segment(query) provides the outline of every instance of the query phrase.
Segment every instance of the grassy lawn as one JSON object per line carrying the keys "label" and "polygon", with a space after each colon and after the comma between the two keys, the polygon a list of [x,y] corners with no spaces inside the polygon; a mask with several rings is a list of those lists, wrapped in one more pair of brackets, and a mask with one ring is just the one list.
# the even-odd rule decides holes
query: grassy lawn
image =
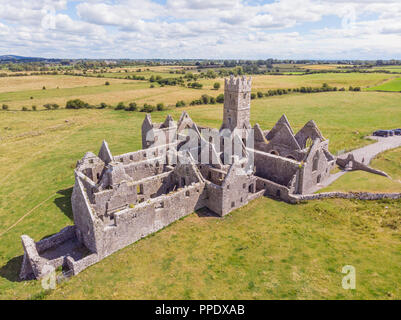
{"label": "grassy lawn", "polygon": [[392,179],[396,180],[401,181],[401,148],[397,148],[399,149],[390,150],[378,155],[372,162],[371,165],[375,168],[384,171],[390,175]]}
{"label": "grassy lawn", "polygon": [[[379,202],[371,203],[351,201],[324,201],[295,206],[262,198],[222,219],[214,218],[203,218],[193,214],[158,233],[124,249],[85,271],[50,294],[47,298],[54,299],[245,299],[394,299],[401,298],[401,289],[395,284],[401,282],[401,275],[398,271],[401,262],[400,227],[399,212],[401,208],[401,202]],[[354,265],[357,273],[357,288],[353,291],[345,291],[340,284],[343,276],[341,270],[344,265]]]}
{"label": "grassy lawn", "polygon": [[[401,281],[398,269],[401,262],[400,227],[399,215],[401,202],[365,202],[336,200],[316,202],[295,206],[260,198],[223,219],[203,218],[193,214],[151,237],[130,246],[85,271],[50,294],[50,298],[233,298],[381,298],[401,298],[401,291],[393,284]],[[107,139],[113,155],[140,149],[140,128],[144,117],[144,113],[107,110],[62,110],[54,111],[22,112],[0,112],[0,247],[0,298],[18,299],[44,297],[39,281],[18,282],[17,278],[22,259],[21,234],[28,234],[37,241],[73,223],[70,200],[74,168],[77,161],[89,150],[97,153],[103,139]],[[295,130],[300,129],[310,118],[315,120],[325,136],[331,140],[331,151],[358,147],[370,142],[361,138],[377,127],[386,128],[397,127],[400,116],[399,95],[395,93],[361,92],[338,92],[274,97],[252,101],[252,124],[257,121],[264,129],[270,129],[282,114],[286,113]],[[220,127],[222,115],[222,105],[180,108],[152,114],[153,121],[160,121],[170,112],[177,121],[182,110],[187,110],[193,119],[201,125]],[[347,264],[355,265],[357,272],[357,290],[352,292],[341,289],[341,267]],[[395,154],[390,162],[400,159]]]}
{"label": "grassy lawn", "polygon": [[370,192],[401,193],[401,182],[392,180],[388,178],[382,176],[376,175],[362,171],[352,171],[354,172],[349,172],[342,176],[331,185],[319,191],[319,193],[326,192],[336,191],[351,192]]}
{"label": "grassy lawn", "polygon": [[397,92],[401,92],[401,78],[397,78],[390,81],[388,81],[380,85],[368,88],[367,90],[372,91],[384,91]]}
{"label": "grassy lawn", "polygon": [[385,172],[391,177],[391,179],[361,171],[349,172],[341,177],[330,186],[319,191],[319,193],[324,192],[336,191],[353,192],[383,192],[390,193],[401,192],[401,148],[390,150],[380,154],[371,162],[370,166]]}

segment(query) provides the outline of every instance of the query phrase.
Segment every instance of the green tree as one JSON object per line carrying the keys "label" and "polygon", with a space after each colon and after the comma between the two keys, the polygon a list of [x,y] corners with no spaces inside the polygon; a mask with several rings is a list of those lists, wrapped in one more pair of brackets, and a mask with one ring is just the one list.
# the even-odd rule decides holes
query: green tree
{"label": "green tree", "polygon": [[[67,101],[66,105],[66,109],[80,109],[89,107],[89,104],[79,99],[73,99],[75,100],[71,100]],[[44,107],[46,108],[46,104]]]}
{"label": "green tree", "polygon": [[119,102],[115,108],[115,110],[125,110],[126,108],[126,107],[123,102],[120,102],[120,104]]}
{"label": "green tree", "polygon": [[218,82],[214,83],[214,86],[213,86],[215,90],[219,90],[221,86],[222,85]]}
{"label": "green tree", "polygon": [[216,99],[217,103],[224,103],[224,94],[219,94],[221,95],[218,95]]}

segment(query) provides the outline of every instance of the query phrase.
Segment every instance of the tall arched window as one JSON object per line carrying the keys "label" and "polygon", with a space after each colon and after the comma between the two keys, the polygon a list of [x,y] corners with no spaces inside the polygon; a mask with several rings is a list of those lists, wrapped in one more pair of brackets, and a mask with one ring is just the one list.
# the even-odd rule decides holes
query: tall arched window
{"label": "tall arched window", "polygon": [[313,140],[309,137],[308,137],[305,144],[305,148],[308,148],[312,146],[313,142]]}
{"label": "tall arched window", "polygon": [[313,161],[313,166],[312,171],[316,171],[318,170],[319,156],[319,151],[317,151],[314,156]]}

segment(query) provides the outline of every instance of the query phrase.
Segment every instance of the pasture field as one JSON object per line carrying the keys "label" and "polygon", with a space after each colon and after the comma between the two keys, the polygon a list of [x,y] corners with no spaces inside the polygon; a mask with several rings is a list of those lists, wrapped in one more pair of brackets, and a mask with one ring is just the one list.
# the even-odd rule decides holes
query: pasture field
{"label": "pasture field", "polygon": [[[150,88],[150,82],[144,81],[106,78],[65,76],[29,76],[25,77],[14,77],[0,78],[0,105],[6,104],[12,109],[20,110],[24,106],[29,108],[34,105],[40,108],[47,103],[56,103],[63,107],[68,100],[78,98],[86,102],[97,105],[103,102],[115,105],[120,102],[130,103],[134,101],[140,104],[148,103],[152,104],[163,103],[167,105],[175,105],[177,101],[182,100],[188,103],[204,94],[210,95],[215,97],[219,94],[224,92],[224,79],[200,79],[199,82],[203,84],[203,89],[195,89],[178,86],[170,86],[160,87],[157,83],[153,83],[156,88]],[[304,87],[321,87],[323,83],[327,83],[331,86],[344,87],[354,86],[366,87],[378,84],[394,78],[394,75],[380,74],[340,73],[342,74],[284,75],[280,76],[264,75],[253,76],[253,92],[261,91],[265,93],[270,89],[283,89]],[[221,84],[220,90],[214,90],[213,85],[216,81]],[[164,78],[175,76],[167,73]],[[110,86],[105,86],[106,81],[110,82]],[[44,85],[47,90],[42,90]]]}
{"label": "pasture field", "polygon": [[385,82],[377,86],[371,87],[366,89],[366,90],[371,91],[378,91],[397,92],[401,92],[401,78],[397,78],[389,81],[385,81]]}
{"label": "pasture field", "polygon": [[[145,113],[95,109],[69,110],[63,109],[53,111],[22,112],[18,111],[0,112],[0,299],[87,298],[125,298],[150,299],[155,298],[254,299],[285,298],[386,299],[401,298],[401,289],[393,284],[401,282],[401,274],[397,271],[401,262],[400,227],[401,201],[383,201],[371,202],[336,200],[317,201],[294,206],[264,198],[255,201],[222,219],[203,217],[201,213],[191,215],[159,232],[120,251],[58,287],[54,292],[45,292],[38,281],[18,282],[18,275],[23,253],[19,235],[28,234],[37,241],[73,223],[70,200],[74,180],[73,171],[77,161],[88,151],[98,152],[103,139],[107,139],[113,155],[141,149],[140,129]],[[401,113],[398,93],[362,92],[331,92],[311,94],[297,94],[252,100],[251,123],[258,122],[263,129],[270,129],[284,112],[295,130],[299,130],[308,120],[314,119],[330,143],[330,152],[356,148],[371,142],[363,138],[377,128],[398,128]],[[169,112],[176,120],[184,109],[199,125],[219,127],[222,119],[222,105],[208,105],[172,109],[151,114],[154,122],[161,122]],[[379,156],[372,164],[395,177],[399,177],[399,149]],[[357,290],[347,291],[341,288],[341,268],[349,263],[357,269]],[[376,185],[381,177],[372,175],[368,181],[362,179],[360,189],[367,183]],[[389,188],[386,183],[380,188]],[[103,94],[112,95],[112,91]]]}
{"label": "pasture field", "polygon": [[371,69],[376,70],[388,70],[386,71],[401,73],[401,66],[393,65],[389,65],[391,66],[376,66]]}
{"label": "pasture field", "polygon": [[[58,75],[46,75],[44,76],[26,76],[8,77],[0,78],[0,94],[18,92],[39,92],[44,91],[43,86],[47,89],[55,89],[60,88],[64,89],[69,88],[74,88],[96,86],[104,85],[106,80],[99,78],[95,78]],[[113,84],[117,84],[127,82],[116,79],[113,79],[108,81]]]}

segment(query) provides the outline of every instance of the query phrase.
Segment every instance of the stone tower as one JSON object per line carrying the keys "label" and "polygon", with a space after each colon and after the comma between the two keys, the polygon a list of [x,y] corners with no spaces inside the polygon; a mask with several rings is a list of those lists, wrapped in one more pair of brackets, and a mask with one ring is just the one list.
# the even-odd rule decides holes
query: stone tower
{"label": "stone tower", "polygon": [[250,114],[251,92],[252,78],[247,79],[245,76],[237,78],[232,77],[231,75],[230,79],[225,79],[224,108],[223,123],[221,129],[229,129],[232,131],[237,128],[238,129],[250,129]]}

